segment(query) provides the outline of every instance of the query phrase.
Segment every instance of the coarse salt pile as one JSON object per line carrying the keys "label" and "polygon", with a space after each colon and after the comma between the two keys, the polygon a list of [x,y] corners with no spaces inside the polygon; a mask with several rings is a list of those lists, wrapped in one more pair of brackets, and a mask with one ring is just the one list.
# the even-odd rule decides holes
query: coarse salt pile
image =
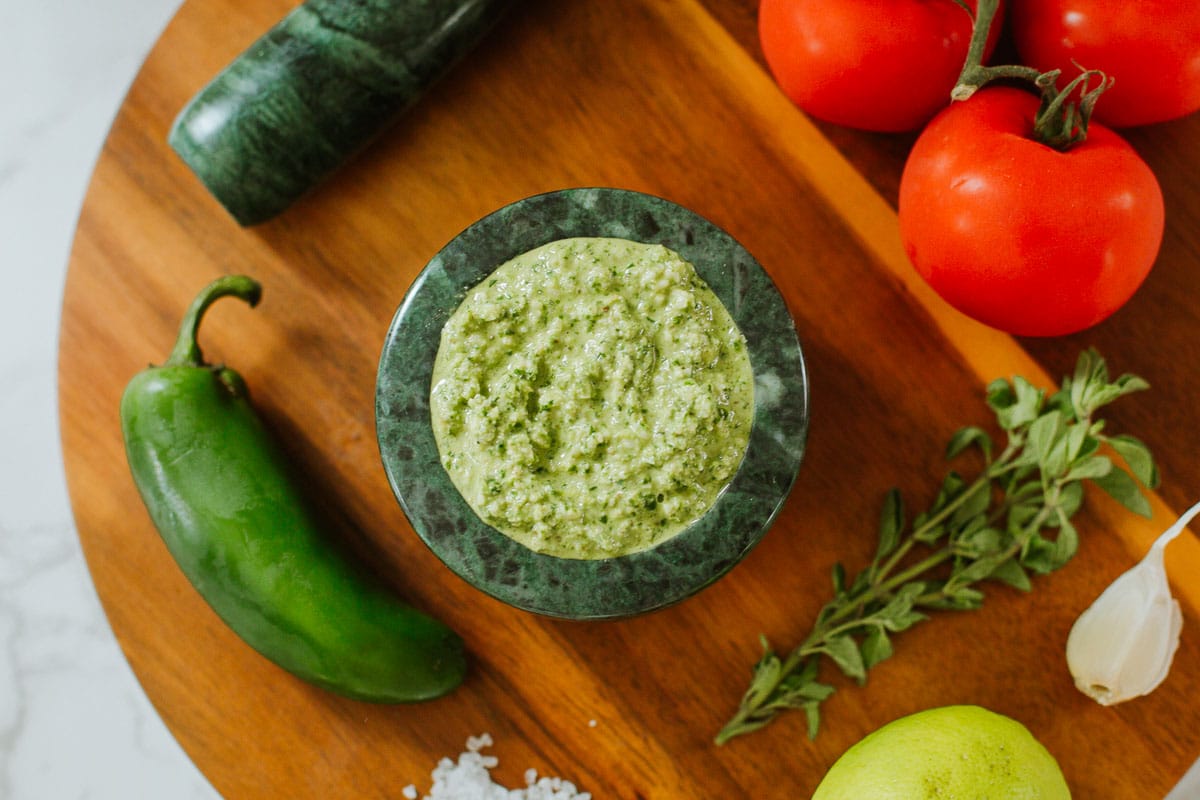
{"label": "coarse salt pile", "polygon": [[[579,792],[573,783],[556,777],[538,778],[536,770],[528,769],[525,774],[527,785],[524,789],[509,789],[493,782],[489,771],[499,763],[495,756],[481,754],[482,749],[494,745],[491,736],[485,733],[478,737],[468,737],[466,744],[466,751],[460,754],[457,763],[449,758],[442,758],[432,773],[433,785],[423,800],[592,800],[589,792]],[[419,793],[413,784],[402,789],[403,798],[415,800]]]}

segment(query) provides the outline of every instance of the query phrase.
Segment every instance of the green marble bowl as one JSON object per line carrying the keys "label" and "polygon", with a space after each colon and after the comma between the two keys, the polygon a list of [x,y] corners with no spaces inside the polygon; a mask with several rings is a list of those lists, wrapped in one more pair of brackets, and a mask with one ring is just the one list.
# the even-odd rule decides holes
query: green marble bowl
{"label": "green marble bowl", "polygon": [[[460,233],[431,260],[408,291],[388,331],[379,365],[376,401],[377,435],[383,463],[394,493],[418,535],[449,568],[472,585],[507,604],[544,615],[575,619],[622,618],[664,607],[685,599],[725,574],[755,546],[769,528],[794,482],[804,452],[808,423],[808,390],[803,358],[793,322],[776,287],[754,258],[725,232],[685,208],[654,196],[618,189],[579,188],[532,196],[495,211]],[[648,550],[613,558],[590,560],[567,559],[535,553],[482,522],[456,490],[440,461],[430,419],[431,375],[443,325],[471,288],[510,258],[554,240],[579,236],[615,237],[664,245],[689,260],[730,312],[746,338],[755,379],[755,412],[749,447],[738,472],[707,514],[681,533]]]}

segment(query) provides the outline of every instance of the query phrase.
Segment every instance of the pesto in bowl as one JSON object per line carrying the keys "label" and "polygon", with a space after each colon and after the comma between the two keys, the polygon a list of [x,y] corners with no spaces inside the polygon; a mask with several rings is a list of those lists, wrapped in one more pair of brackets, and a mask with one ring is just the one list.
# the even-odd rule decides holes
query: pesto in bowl
{"label": "pesto in bowl", "polygon": [[[540,614],[573,619],[621,618],[661,608],[687,598],[728,572],[765,534],[790,490],[803,456],[808,424],[808,392],[803,357],[790,314],[772,281],[748,252],[724,231],[687,209],[658,197],[620,189],[582,188],[536,195],[503,207],[466,228],[433,257],[410,288],[392,320],[381,354],[376,391],[377,436],[384,468],[395,495],[417,534],[450,569],[474,586],[505,603]],[[508,360],[507,349],[487,354],[496,342],[510,335],[515,360],[530,334],[471,322],[462,335],[475,337],[459,356],[477,349],[483,362],[499,365],[490,387],[448,392],[448,407],[438,411],[437,383],[455,371],[448,363],[435,368],[450,318],[508,261],[566,240],[620,240],[634,251],[654,252],[654,258],[691,265],[698,280],[696,297],[675,299],[696,314],[696,301],[716,313],[709,296],[734,325],[726,346],[733,352],[741,340],[754,387],[743,395],[752,405],[746,445],[736,445],[737,424],[717,436],[734,442],[728,479],[706,476],[713,499],[689,497],[679,531],[641,540],[635,535],[606,554],[587,544],[554,552],[501,531],[502,520],[468,502],[471,481],[487,481],[486,468],[467,480],[461,492],[438,445],[437,425],[470,427],[465,410],[456,424],[454,406],[477,396],[508,393],[508,400],[526,402],[522,426],[534,423],[529,404],[557,400],[551,384],[579,395],[575,400],[618,399],[624,376],[639,374],[637,346],[619,347],[630,363],[603,362],[595,348],[574,364],[584,386],[540,373],[544,366]],[[615,427],[600,437],[570,426],[586,414],[574,413],[555,422],[562,444],[596,456],[577,460],[599,470],[603,453],[626,428]],[[546,429],[521,438],[500,419],[478,428],[480,447],[542,447],[541,457],[557,453]],[[632,320],[645,297],[642,289],[616,290],[596,273],[598,291],[621,295]],[[518,496],[493,510],[500,515],[533,515]],[[712,420],[723,402],[705,409],[702,392],[695,395],[695,421]],[[583,508],[602,531],[602,506],[572,502],[563,508]],[[626,426],[659,425],[650,441],[665,433],[662,421],[647,413]],[[635,494],[644,506],[668,502],[669,492]],[[480,420],[507,407],[480,399]],[[669,467],[660,476],[651,468],[637,475],[672,484]],[[645,390],[640,405],[662,402],[653,389]],[[476,311],[484,316],[503,313],[483,302]],[[655,381],[655,370],[642,370],[634,381]],[[576,334],[585,354],[588,340],[582,327]],[[593,411],[601,415],[616,408],[601,402]],[[653,462],[659,450],[651,445],[643,453]],[[572,312],[586,329],[586,312]],[[524,453],[536,470],[538,453]],[[587,492],[592,484],[579,483],[572,491]],[[642,321],[655,336],[655,323]],[[504,480],[491,487],[504,492]]]}
{"label": "pesto in bowl", "polygon": [[510,259],[471,289],[444,327],[432,374],[431,419],[443,465],[462,496],[483,521],[536,552],[567,558],[612,558],[654,547],[705,515],[735,473],[748,445],[753,415],[753,377],[744,337],[724,306],[690,264],[665,246],[614,238],[578,237],[551,242]]}

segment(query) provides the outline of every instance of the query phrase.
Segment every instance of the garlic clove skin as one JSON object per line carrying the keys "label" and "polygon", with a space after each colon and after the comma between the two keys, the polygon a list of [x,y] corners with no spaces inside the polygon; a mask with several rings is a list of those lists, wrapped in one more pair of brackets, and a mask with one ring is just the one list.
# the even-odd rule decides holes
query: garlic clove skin
{"label": "garlic clove skin", "polygon": [[1103,705],[1111,705],[1149,693],[1165,679],[1178,646],[1182,620],[1181,609],[1169,592],[1161,548],[1153,548],[1143,561],[1114,581],[1076,622],[1068,638],[1066,655],[1068,666],[1078,689]]}
{"label": "garlic clove skin", "polygon": [[1165,547],[1200,510],[1198,503],[1155,542],[1141,562],[1115,580],[1077,620],[1068,637],[1066,656],[1069,669],[1079,690],[1107,707],[1152,692],[1166,677],[1179,644],[1182,621],[1181,607],[1171,594],[1164,562]]}

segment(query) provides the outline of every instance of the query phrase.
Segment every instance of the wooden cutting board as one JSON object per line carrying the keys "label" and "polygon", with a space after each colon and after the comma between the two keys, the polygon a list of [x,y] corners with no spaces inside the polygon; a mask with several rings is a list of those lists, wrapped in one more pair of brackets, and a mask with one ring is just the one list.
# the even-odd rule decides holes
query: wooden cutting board
{"label": "wooden cutting board", "polygon": [[[860,688],[830,675],[840,690],[825,706],[822,733],[809,742],[799,713],[720,748],[711,742],[747,685],[761,632],[786,649],[804,635],[828,593],[829,569],[837,559],[857,570],[873,552],[879,502],[896,485],[914,507],[928,502],[945,469],[943,443],[963,423],[989,424],[982,391],[990,378],[1020,373],[1044,384],[1050,379],[1017,343],[952,313],[914,279],[900,251],[893,210],[812,123],[788,103],[728,29],[695,0],[614,0],[598,3],[520,3],[477,51],[398,124],[323,187],[273,222],[239,229],[166,146],[173,116],[202,85],[291,7],[288,1],[188,0],[157,44],[123,104],[96,167],[78,227],[64,297],[60,360],[60,413],[65,465],[80,538],[112,628],[151,700],[200,770],[228,798],[396,798],[409,782],[425,790],[437,759],[459,753],[468,735],[492,733],[499,781],[521,787],[526,767],[571,779],[598,798],[805,797],[845,747],[900,714],[949,703],[981,704],[1023,721],[1058,758],[1077,798],[1160,798],[1200,753],[1193,688],[1200,679],[1198,593],[1178,579],[1200,568],[1200,548],[1190,534],[1171,548],[1169,560],[1185,607],[1185,637],[1171,676],[1154,695],[1108,710],[1075,691],[1062,656],[1074,617],[1173,519],[1159,500],[1154,522],[1139,521],[1095,494],[1077,521],[1085,542],[1075,561],[1025,595],[998,586],[980,612],[939,617],[897,638],[896,653]],[[431,255],[469,223],[506,203],[539,191],[601,184],[658,194],[703,214],[738,238],[771,273],[793,312],[812,380],[812,426],[796,489],[764,542],[725,579],[677,607],[623,622],[569,624],[504,607],[456,578],[418,541],[388,489],[374,437],[375,370],[386,329],[407,288]],[[125,464],[117,412],[120,393],[133,373],[166,356],[183,308],[204,283],[226,272],[246,272],[264,283],[264,302],[253,312],[234,302],[214,306],[201,333],[206,354],[243,372],[256,403],[350,543],[372,559],[403,596],[457,628],[471,651],[471,676],[456,693],[430,704],[384,708],[342,699],[301,683],[255,654],[222,625],[176,569],[143,510]]]}

